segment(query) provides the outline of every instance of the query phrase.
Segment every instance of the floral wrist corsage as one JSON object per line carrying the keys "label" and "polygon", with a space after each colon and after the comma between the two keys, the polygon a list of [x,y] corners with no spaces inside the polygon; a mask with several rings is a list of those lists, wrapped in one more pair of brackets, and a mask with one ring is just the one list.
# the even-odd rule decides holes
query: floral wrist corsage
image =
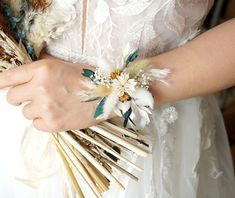
{"label": "floral wrist corsage", "polygon": [[154,81],[160,81],[167,84],[167,78],[170,72],[170,69],[156,69],[152,67],[148,59],[139,60],[130,65],[130,63],[136,60],[139,55],[139,49],[130,54],[124,64],[124,65],[118,68],[111,68],[108,66],[101,66],[94,71],[87,69],[83,69],[83,75],[91,80],[84,82],[84,83],[89,89],[89,91],[78,92],[81,101],[86,102],[101,99],[96,109],[94,116],[95,119],[107,119],[110,115],[113,112],[124,119],[124,126],[125,128],[129,122],[132,127],[136,126],[136,122],[142,128],[150,122],[149,116],[154,106],[154,100],[149,88],[150,84]]}

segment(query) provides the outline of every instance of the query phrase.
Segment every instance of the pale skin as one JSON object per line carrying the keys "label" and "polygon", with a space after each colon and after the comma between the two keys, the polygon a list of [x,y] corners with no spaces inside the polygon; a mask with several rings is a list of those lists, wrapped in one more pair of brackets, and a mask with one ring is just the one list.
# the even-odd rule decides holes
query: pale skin
{"label": "pale skin", "polygon": [[[57,132],[72,129],[80,129],[95,125],[98,121],[93,119],[93,114],[97,105],[97,101],[85,103],[79,101],[76,91],[84,89],[82,71],[84,67],[89,67],[82,64],[69,63],[50,56],[44,56],[42,59],[31,64],[25,65],[5,72],[0,74],[0,88],[11,87],[7,94],[7,99],[10,104],[18,106],[24,102],[31,101],[23,107],[23,115],[28,119],[33,121],[33,125],[38,129],[42,131],[53,132]],[[170,75],[170,86],[159,83],[152,83],[150,90],[154,96],[156,104],[163,104],[192,97],[216,92],[234,85],[235,81],[235,20],[233,19],[201,35],[187,44],[171,51],[149,59],[158,68],[170,68],[172,72]]]}
{"label": "pale skin", "polygon": [[24,117],[30,120],[33,120],[33,124],[38,130],[49,132],[57,132],[72,129],[81,129],[99,122],[92,119],[97,103],[97,101],[85,103],[79,101],[79,98],[76,94],[77,91],[87,89],[80,81],[85,79],[82,75],[82,71],[83,67],[88,68],[91,66],[82,66],[78,64],[69,63],[47,55],[42,57],[42,59],[31,64],[25,65],[5,72],[0,74],[0,88],[12,86],[7,93],[7,101],[12,105],[17,106],[24,102],[28,102],[22,109]]}
{"label": "pale skin", "polygon": [[172,73],[170,77],[170,86],[166,86],[160,83],[151,85],[151,91],[156,99],[156,104],[164,104],[187,98],[213,93],[230,87],[235,85],[235,19],[233,19],[202,34],[195,39],[183,46],[168,52],[152,58],[151,62],[158,67],[167,67],[171,69]]}

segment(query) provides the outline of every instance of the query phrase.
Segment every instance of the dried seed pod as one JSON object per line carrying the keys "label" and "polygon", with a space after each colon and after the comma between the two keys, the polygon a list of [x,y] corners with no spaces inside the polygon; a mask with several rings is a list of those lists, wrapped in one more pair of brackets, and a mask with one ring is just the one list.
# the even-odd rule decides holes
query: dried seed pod
{"label": "dried seed pod", "polygon": [[0,3],[0,28],[7,36],[15,39],[16,40],[17,38],[16,34],[9,25],[8,21],[4,15],[4,13],[3,15],[4,11],[5,3],[4,5],[1,1]]}
{"label": "dried seed pod", "polygon": [[45,10],[47,8],[49,4],[48,0],[32,0],[31,3],[33,8],[37,10]]}
{"label": "dried seed pod", "polygon": [[2,13],[1,8],[0,10],[0,27],[7,35],[12,34],[12,32],[3,14]]}

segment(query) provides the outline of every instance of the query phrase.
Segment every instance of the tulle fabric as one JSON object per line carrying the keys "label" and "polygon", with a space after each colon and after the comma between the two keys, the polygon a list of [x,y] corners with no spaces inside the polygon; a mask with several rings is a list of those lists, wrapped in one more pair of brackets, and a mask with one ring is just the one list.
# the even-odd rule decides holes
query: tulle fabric
{"label": "tulle fabric", "polygon": [[230,198],[234,197],[234,177],[232,163],[226,134],[221,114],[217,102],[213,96],[205,96],[177,102],[174,104],[178,112],[179,117],[175,123],[167,126],[161,126],[163,108],[157,110],[153,116],[152,124],[148,131],[152,134],[153,146],[153,154],[146,159],[138,159],[138,164],[144,167],[144,172],[139,175],[140,179],[138,183],[130,180],[127,183],[127,191],[121,192],[113,188],[107,193],[107,197],[115,197],[162,198],[219,198],[223,197]]}
{"label": "tulle fabric", "polygon": [[[104,198],[125,198],[129,197],[144,198],[208,198],[235,197],[233,170],[226,133],[217,102],[213,96],[206,96],[181,101],[157,108],[152,115],[151,122],[146,131],[151,137],[152,154],[143,159],[133,155],[132,160],[137,162],[145,170],[140,173],[134,172],[139,178],[138,183],[116,173],[126,188],[123,192],[111,185],[110,190],[104,194]],[[71,62],[88,63],[98,67],[100,62],[105,61],[115,66],[120,65],[128,52],[137,48],[141,49],[142,57],[153,56],[184,44],[198,34],[199,27],[210,8],[213,2],[206,0],[119,0],[111,1],[99,0],[85,1],[78,0],[75,6],[76,14],[74,24],[69,31],[65,32],[61,39],[52,41],[48,47],[48,53]],[[0,130],[0,154],[1,158],[0,173],[0,191],[1,197],[8,198],[75,198],[76,195],[60,159],[48,135],[40,132],[33,128],[30,121],[22,117],[22,106],[14,107],[8,104],[6,100],[7,89],[0,91],[0,117],[1,121]],[[86,27],[84,32],[82,27],[85,8],[86,10]],[[92,197],[86,187],[82,184],[86,197]],[[167,110],[169,106],[174,106],[177,112]],[[66,15],[75,14],[64,10]],[[62,7],[67,5],[58,0]]]}

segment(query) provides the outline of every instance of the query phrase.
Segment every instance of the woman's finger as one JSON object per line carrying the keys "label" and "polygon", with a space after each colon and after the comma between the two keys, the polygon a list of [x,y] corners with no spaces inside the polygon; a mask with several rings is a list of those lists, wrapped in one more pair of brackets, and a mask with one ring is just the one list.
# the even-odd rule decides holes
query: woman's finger
{"label": "woman's finger", "polygon": [[13,86],[25,83],[31,81],[31,80],[33,77],[33,69],[31,66],[31,64],[27,65],[25,65],[8,70],[4,72],[0,73],[0,89],[7,87]]}
{"label": "woman's finger", "polygon": [[39,60],[46,59],[59,59],[57,58],[56,58],[46,53],[42,53],[39,58]]}
{"label": "woman's finger", "polygon": [[23,84],[10,88],[7,94],[7,99],[8,103],[12,104],[13,105],[17,106],[24,102],[28,101],[32,101],[33,99],[33,90],[31,85],[29,84],[31,83],[25,83],[27,84]]}
{"label": "woman's finger", "polygon": [[33,120],[39,118],[40,114],[40,112],[38,108],[38,106],[39,105],[35,104],[35,102],[31,102],[27,104],[23,107],[22,112],[25,118],[29,120]]}
{"label": "woman's finger", "polygon": [[50,125],[49,127],[46,121],[45,123],[45,120],[43,118],[39,117],[35,119],[34,118],[33,123],[34,127],[39,130],[45,132],[55,132],[52,128]]}

